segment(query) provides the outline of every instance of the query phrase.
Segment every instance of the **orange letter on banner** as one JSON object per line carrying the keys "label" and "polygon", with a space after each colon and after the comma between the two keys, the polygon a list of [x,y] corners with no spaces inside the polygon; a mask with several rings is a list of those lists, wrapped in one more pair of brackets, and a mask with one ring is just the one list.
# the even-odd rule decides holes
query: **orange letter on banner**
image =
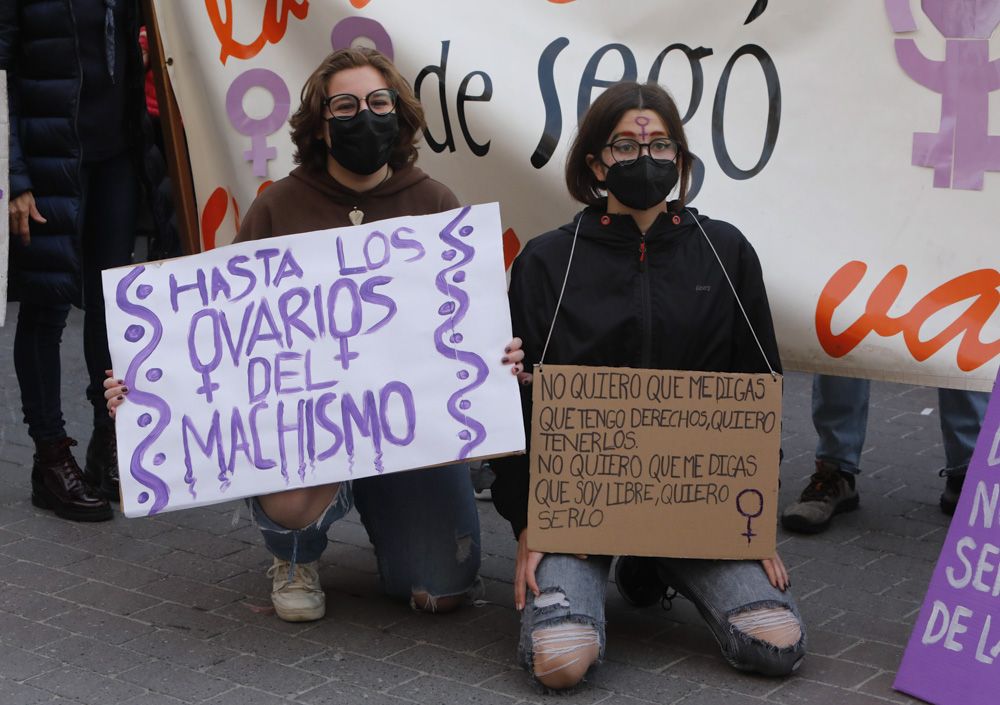
{"label": "orange letter on banner", "polygon": [[[1000,355],[1000,340],[984,343],[980,338],[983,328],[1000,305],[1000,272],[990,269],[982,269],[958,276],[928,293],[907,313],[895,318],[888,313],[906,282],[907,270],[902,264],[894,267],[872,291],[862,315],[840,335],[832,333],[832,319],[836,310],[856,288],[867,270],[865,262],[853,261],[845,265],[833,275],[820,294],[815,316],[817,336],[822,347],[832,357],[839,358],[850,352],[871,332],[886,338],[901,334],[908,349],[917,361],[926,360],[954,339],[961,336],[957,356],[957,366],[964,371],[972,371]],[[919,333],[923,324],[942,309],[973,298],[967,309],[941,332],[927,341],[920,340]]]}
{"label": "orange letter on banner", "polygon": [[[239,59],[247,59],[256,56],[267,42],[276,44],[282,40],[287,29],[289,13],[301,20],[307,16],[309,0],[267,0],[265,8],[261,34],[251,44],[242,44],[233,37],[234,14],[232,0],[224,0],[226,16],[224,20],[220,13],[218,0],[205,0],[206,10],[215,33],[221,45],[220,60],[224,65],[230,55]],[[279,11],[278,2],[282,3]]]}

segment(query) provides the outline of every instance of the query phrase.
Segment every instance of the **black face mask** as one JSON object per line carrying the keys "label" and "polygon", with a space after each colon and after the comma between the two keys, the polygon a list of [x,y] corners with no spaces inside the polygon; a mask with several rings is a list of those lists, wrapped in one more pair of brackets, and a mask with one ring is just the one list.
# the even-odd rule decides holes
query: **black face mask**
{"label": "black face mask", "polygon": [[633,209],[644,210],[663,202],[676,185],[679,177],[675,162],[658,163],[646,155],[642,155],[636,161],[626,165],[615,164],[607,169],[605,184],[608,191],[622,204]]}
{"label": "black face mask", "polygon": [[346,121],[330,117],[327,121],[331,142],[328,153],[343,167],[356,174],[365,175],[373,174],[388,162],[391,153],[397,142],[399,133],[398,118],[394,112],[383,115],[377,115],[366,109]]}

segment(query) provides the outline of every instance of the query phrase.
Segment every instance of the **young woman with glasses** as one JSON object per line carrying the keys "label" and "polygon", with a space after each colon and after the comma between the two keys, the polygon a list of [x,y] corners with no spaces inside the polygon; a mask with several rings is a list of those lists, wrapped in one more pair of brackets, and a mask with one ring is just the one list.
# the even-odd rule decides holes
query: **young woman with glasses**
{"label": "young woman with glasses", "polygon": [[[238,242],[370,222],[405,215],[432,214],[459,207],[454,193],[415,166],[418,140],[425,124],[423,112],[411,89],[387,57],[371,49],[345,49],[330,54],[311,75],[302,90],[300,107],[291,119],[297,169],[265,190],[250,207],[236,237]],[[416,609],[442,613],[457,608],[477,580],[480,559],[480,527],[467,464],[458,464],[431,469],[374,476],[353,481],[291,490],[254,498],[247,503],[274,560],[267,573],[272,580],[272,600],[277,616],[286,621],[311,621],[325,615],[325,595],[318,576],[318,560],[327,545],[327,529],[356,505],[376,552],[382,587],[388,594],[409,600]],[[105,382],[109,411],[113,412],[128,393],[117,379]],[[514,375],[522,371],[520,341],[512,340],[502,355]]]}
{"label": "young woman with glasses", "polygon": [[[570,194],[586,206],[569,224],[529,241],[513,266],[509,293],[514,333],[523,340],[526,369],[539,362],[548,338],[544,363],[729,372],[781,371],[776,342],[758,258],[746,238],[733,225],[708,218],[685,205],[693,161],[675,102],[659,85],[627,82],[608,87],[584,115],[567,160],[566,181]],[[605,590],[613,557],[542,554],[529,550],[527,541],[528,455],[491,461],[497,476],[492,489],[495,506],[510,522],[518,541],[514,587],[516,607],[522,611],[519,653],[527,669],[547,688],[562,689],[576,685],[603,655],[605,644]],[[806,646],[799,612],[788,590],[789,576],[779,557],[763,561],[620,558],[615,574],[625,599],[640,606],[660,601],[670,586],[695,603],[721,647],[724,658],[737,669],[775,676],[788,674],[800,664]],[[530,419],[530,394],[524,394],[526,422]],[[518,375],[525,386],[532,384],[530,371]],[[747,314],[742,314],[734,289]]]}

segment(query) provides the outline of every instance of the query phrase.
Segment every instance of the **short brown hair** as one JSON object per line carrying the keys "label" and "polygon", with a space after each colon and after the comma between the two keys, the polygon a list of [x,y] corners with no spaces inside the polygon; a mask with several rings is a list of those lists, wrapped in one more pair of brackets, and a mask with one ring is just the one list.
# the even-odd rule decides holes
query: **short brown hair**
{"label": "short brown hair", "polygon": [[385,79],[387,87],[396,91],[398,95],[396,108],[399,124],[399,139],[389,158],[389,164],[394,170],[416,161],[417,157],[416,145],[426,124],[422,108],[409,84],[386,56],[375,50],[361,47],[338,50],[328,55],[307,79],[301,91],[300,105],[290,120],[292,141],[295,145],[294,162],[316,170],[326,171],[328,150],[326,144],[315,135],[326,129],[322,102],[325,97],[326,85],[330,77],[342,70],[370,66],[379,71]]}
{"label": "short brown hair", "polygon": [[566,181],[570,196],[587,205],[595,205],[602,201],[604,184],[597,179],[587,162],[587,155],[599,156],[608,138],[624,114],[630,109],[647,109],[656,112],[663,121],[671,139],[679,143],[678,168],[680,172],[680,188],[677,204],[679,208],[684,208],[692,169],[692,161],[679,112],[675,103],[667,91],[655,83],[620,82],[608,88],[594,101],[580,122],[576,136],[570,148],[566,164]]}

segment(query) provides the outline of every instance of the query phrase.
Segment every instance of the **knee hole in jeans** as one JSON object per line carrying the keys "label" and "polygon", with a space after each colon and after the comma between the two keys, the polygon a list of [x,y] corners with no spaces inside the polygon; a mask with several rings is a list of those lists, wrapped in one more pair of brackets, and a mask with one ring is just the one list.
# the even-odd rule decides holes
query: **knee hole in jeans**
{"label": "knee hole in jeans", "polygon": [[535,677],[546,687],[558,690],[574,686],[581,681],[592,664],[597,661],[599,654],[599,636],[595,627],[586,624],[566,623],[557,626],[545,627],[536,630],[532,633],[533,653],[533,669]]}
{"label": "knee hole in jeans", "polygon": [[339,483],[295,489],[258,497],[257,500],[261,508],[270,520],[287,529],[294,530],[301,530],[317,522],[330,508],[337,498],[340,487]]}
{"label": "knee hole in jeans", "polygon": [[795,646],[800,640],[802,635],[801,624],[795,614],[785,607],[770,607],[750,610],[729,616],[729,623],[742,633],[748,636],[764,642],[778,648],[789,648]]}

